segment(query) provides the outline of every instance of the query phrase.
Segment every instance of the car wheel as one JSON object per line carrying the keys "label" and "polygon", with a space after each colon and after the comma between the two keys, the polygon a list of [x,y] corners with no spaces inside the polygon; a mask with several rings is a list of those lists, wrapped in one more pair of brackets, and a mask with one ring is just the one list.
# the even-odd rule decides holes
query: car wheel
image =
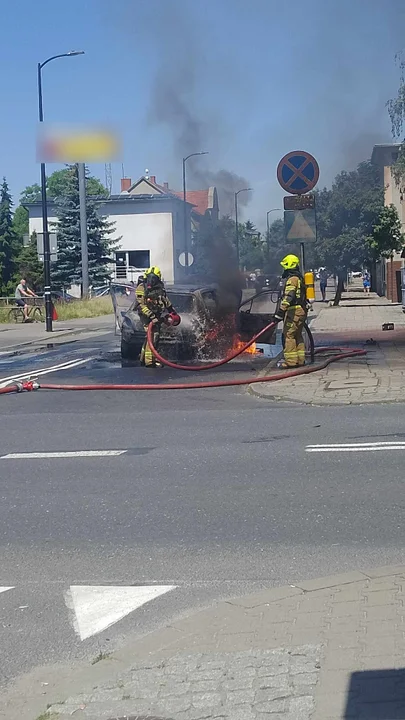
{"label": "car wheel", "polygon": [[134,361],[139,360],[139,356],[141,351],[141,347],[139,344],[129,343],[122,339],[121,342],[121,356],[122,360],[127,360]]}

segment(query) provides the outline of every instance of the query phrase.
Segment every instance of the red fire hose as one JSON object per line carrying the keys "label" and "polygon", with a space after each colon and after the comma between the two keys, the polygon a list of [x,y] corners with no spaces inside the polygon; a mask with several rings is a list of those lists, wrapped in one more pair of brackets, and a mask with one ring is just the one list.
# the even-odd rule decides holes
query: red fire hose
{"label": "red fire hose", "polygon": [[[266,382],[272,382],[305,374],[309,374],[326,368],[330,364],[339,360],[353,357],[366,355],[367,350],[329,347],[316,349],[315,353],[326,352],[336,353],[317,365],[306,366],[267,376],[245,379],[211,381],[195,383],[149,384],[102,384],[80,385],[44,383],[40,385],[34,381],[19,382],[0,389],[0,394],[34,390],[39,389],[80,391],[125,390],[133,391],[150,390],[174,390],[240,386]],[[274,326],[273,321],[262,330],[240,349],[220,361],[199,366],[186,366],[178,365],[162,357],[153,346],[152,333],[152,327],[149,325],[147,337],[153,353],[160,362],[174,369],[199,371],[212,369],[220,366],[230,361],[240,355],[262,335]]]}
{"label": "red fire hose", "polygon": [[215,369],[233,360],[244,352],[264,334],[269,330],[277,326],[277,323],[272,321],[262,330],[258,333],[248,342],[240,348],[219,361],[202,365],[184,365],[176,364],[161,356],[153,344],[153,325],[150,323],[147,330],[147,340],[156,359],[163,364],[173,369],[189,371],[199,371]]}

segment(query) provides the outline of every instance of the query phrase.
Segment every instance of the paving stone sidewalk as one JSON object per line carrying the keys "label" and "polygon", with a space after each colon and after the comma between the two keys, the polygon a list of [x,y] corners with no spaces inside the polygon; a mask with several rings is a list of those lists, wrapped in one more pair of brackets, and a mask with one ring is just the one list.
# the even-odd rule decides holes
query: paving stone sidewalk
{"label": "paving stone sidewalk", "polygon": [[[75,691],[65,698],[60,695],[66,690],[56,685],[47,691],[48,696],[58,697],[59,702],[50,707],[48,716],[60,720],[76,719],[97,720],[284,720],[397,720],[405,718],[405,566],[396,566],[308,581],[296,586],[272,589],[226,602],[173,623],[170,627],[150,635],[92,667],[95,676],[86,678],[86,688],[78,675]],[[15,704],[10,703],[5,717],[14,719]],[[18,718],[32,720],[23,710]]]}
{"label": "paving stone sidewalk", "polygon": [[[317,346],[347,346],[351,348],[358,347],[367,351],[366,356],[341,361],[331,364],[327,368],[314,373],[271,383],[257,383],[248,390],[253,394],[263,398],[290,401],[318,405],[341,405],[405,401],[405,316],[401,306],[388,303],[384,298],[372,294],[366,297],[355,296],[347,298],[341,307],[315,306],[316,317],[311,319],[310,326]],[[383,323],[394,323],[394,331],[382,331]],[[268,369],[262,373],[268,375]],[[323,359],[318,356],[318,362]]]}

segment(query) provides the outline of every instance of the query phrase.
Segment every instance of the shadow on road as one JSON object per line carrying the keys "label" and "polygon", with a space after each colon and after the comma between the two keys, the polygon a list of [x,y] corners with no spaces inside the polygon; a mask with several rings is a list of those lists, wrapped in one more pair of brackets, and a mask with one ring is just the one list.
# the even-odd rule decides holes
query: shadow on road
{"label": "shadow on road", "polygon": [[356,718],[364,718],[368,720],[404,720],[405,716],[405,669],[387,669],[358,672],[352,673],[347,697],[347,702],[344,716],[345,720],[352,720]]}

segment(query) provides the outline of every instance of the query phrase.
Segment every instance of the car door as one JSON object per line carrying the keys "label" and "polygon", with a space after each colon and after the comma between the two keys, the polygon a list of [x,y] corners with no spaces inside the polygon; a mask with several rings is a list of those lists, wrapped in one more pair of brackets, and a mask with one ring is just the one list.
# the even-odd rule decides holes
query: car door
{"label": "car door", "polygon": [[[247,341],[271,323],[273,315],[276,309],[278,298],[278,291],[264,291],[243,302],[239,309],[239,324],[242,341]],[[275,330],[270,330],[260,337],[258,343],[272,344],[276,344],[276,334]]]}
{"label": "car door", "polygon": [[111,283],[111,296],[115,317],[115,323],[117,331],[121,329],[123,319],[134,303],[135,299],[135,287],[131,285],[123,283]]}

